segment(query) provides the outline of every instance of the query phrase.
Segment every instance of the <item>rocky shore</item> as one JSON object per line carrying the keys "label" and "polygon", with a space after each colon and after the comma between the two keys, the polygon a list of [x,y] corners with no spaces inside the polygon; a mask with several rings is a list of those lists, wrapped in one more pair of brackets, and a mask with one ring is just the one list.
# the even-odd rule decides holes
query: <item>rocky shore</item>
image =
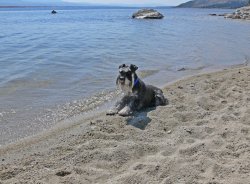
{"label": "rocky shore", "polygon": [[247,6],[249,2],[248,0],[192,0],[181,4],[176,7],[181,8],[217,8],[232,9],[241,8],[239,7]]}
{"label": "rocky shore", "polygon": [[250,6],[245,6],[247,7],[244,7],[236,9],[236,11],[231,14],[225,14],[224,18],[225,17],[226,18],[237,19],[250,20]]}

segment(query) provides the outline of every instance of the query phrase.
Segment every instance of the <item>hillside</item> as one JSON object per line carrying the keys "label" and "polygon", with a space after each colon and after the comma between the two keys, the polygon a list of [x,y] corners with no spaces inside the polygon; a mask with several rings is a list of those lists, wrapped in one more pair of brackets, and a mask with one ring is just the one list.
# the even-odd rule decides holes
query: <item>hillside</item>
{"label": "hillside", "polygon": [[60,0],[52,0],[54,1],[48,0],[39,1],[33,0],[0,0],[0,7],[3,6],[73,6],[78,5],[83,6],[92,5],[89,3],[72,3],[64,2]]}
{"label": "hillside", "polygon": [[38,2],[34,1],[24,0],[0,0],[0,6],[41,6],[58,5],[63,5],[65,4],[60,1],[54,0],[53,2],[46,0]]}
{"label": "hillside", "polygon": [[185,3],[179,5],[176,7],[183,8],[237,8],[242,7],[247,5],[249,1],[247,0],[192,0],[194,1],[189,1]]}

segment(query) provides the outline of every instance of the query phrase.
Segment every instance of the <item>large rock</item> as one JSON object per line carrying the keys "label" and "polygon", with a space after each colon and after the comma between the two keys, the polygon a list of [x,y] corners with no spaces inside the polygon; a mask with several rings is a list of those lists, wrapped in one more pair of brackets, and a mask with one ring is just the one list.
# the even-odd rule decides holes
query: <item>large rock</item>
{"label": "large rock", "polygon": [[229,14],[225,15],[225,18],[237,19],[250,20],[250,6],[245,6],[247,7],[241,7],[243,8],[236,9],[236,11],[231,14]]}
{"label": "large rock", "polygon": [[153,9],[144,9],[140,10],[132,15],[132,18],[141,19],[162,19],[164,16],[160,13],[157,11]]}

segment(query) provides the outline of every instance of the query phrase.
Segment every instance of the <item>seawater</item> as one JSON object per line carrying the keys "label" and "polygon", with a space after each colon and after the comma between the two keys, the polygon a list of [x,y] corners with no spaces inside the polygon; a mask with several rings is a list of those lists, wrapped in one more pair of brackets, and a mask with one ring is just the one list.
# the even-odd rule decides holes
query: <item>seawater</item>
{"label": "seawater", "polygon": [[[224,19],[223,17],[216,17],[208,16],[209,13],[223,13],[230,12],[234,10],[204,9],[190,9],[162,8],[158,10],[166,16],[161,20],[134,20],[129,17],[138,9],[132,8],[108,8],[60,7],[57,15],[50,15],[51,8],[24,8],[10,9],[4,8],[0,9],[0,127],[1,134],[0,139],[0,145],[9,143],[23,137],[28,136],[46,129],[62,120],[94,109],[118,95],[115,89],[115,81],[118,66],[123,63],[136,64],[139,68],[138,72],[146,82],[162,87],[166,83],[186,75],[198,73],[199,71],[211,68],[218,68],[243,63],[250,59],[250,22],[244,21]],[[184,67],[186,71],[177,71]]]}

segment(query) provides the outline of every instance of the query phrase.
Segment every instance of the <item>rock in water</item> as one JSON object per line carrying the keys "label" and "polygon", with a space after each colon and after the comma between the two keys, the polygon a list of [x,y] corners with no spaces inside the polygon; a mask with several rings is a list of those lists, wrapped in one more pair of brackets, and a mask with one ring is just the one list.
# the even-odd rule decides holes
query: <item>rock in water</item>
{"label": "rock in water", "polygon": [[162,19],[164,16],[160,13],[157,11],[153,9],[144,9],[140,10],[132,15],[132,18],[141,19]]}
{"label": "rock in water", "polygon": [[56,14],[57,13],[54,9],[51,13],[52,14]]}

